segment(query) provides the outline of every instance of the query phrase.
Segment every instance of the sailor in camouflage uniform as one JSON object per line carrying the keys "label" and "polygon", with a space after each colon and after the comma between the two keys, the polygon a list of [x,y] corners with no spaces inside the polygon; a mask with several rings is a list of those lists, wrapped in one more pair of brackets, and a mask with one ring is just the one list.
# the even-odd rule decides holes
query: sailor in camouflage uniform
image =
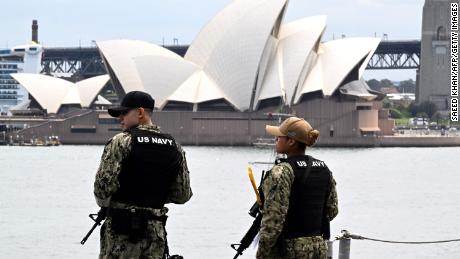
{"label": "sailor in camouflage uniform", "polygon": [[315,142],[320,133],[311,127],[309,123],[303,119],[292,117],[285,120],[279,127],[267,126],[266,130],[268,134],[276,136],[276,151],[281,154],[286,154],[288,159],[279,159],[276,164],[266,175],[260,188],[264,202],[262,212],[263,216],[261,224],[260,237],[257,254],[257,259],[278,258],[297,258],[318,259],[327,258],[327,246],[326,241],[330,238],[329,223],[338,213],[338,204],[335,181],[331,173],[323,161],[318,160],[310,156],[305,155],[306,146],[312,146]]}
{"label": "sailor in camouflage uniform", "polygon": [[121,106],[108,110],[111,116],[119,118],[123,131],[112,138],[105,146],[94,184],[94,192],[97,203],[100,207],[107,208],[107,218],[101,228],[100,249],[100,258],[143,258],[158,259],[165,258],[168,253],[165,228],[167,208],[163,206],[167,203],[183,204],[191,198],[192,194],[185,153],[179,144],[175,142],[173,137],[160,131],[158,127],[152,124],[151,115],[154,108],[154,99],[148,94],[143,92],[135,91],[126,94],[122,101]]}

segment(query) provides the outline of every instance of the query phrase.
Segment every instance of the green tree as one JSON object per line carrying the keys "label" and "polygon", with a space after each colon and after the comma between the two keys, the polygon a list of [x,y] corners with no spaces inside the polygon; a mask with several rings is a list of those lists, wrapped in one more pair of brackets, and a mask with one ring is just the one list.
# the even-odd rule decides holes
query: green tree
{"label": "green tree", "polygon": [[427,118],[431,118],[437,111],[437,108],[435,104],[429,101],[425,101],[420,104],[412,103],[409,106],[409,111],[411,112],[412,116],[418,116],[419,113],[423,113],[425,114]]}
{"label": "green tree", "polygon": [[409,80],[401,81],[399,87],[398,87],[400,92],[405,93],[415,93],[416,84],[414,80],[410,79]]}
{"label": "green tree", "polygon": [[413,102],[409,105],[408,109],[411,114],[412,117],[415,117],[418,112],[419,109],[419,105],[414,102]]}
{"label": "green tree", "polygon": [[390,111],[391,118],[398,119],[402,118],[404,117],[402,113],[397,109],[393,108],[391,108]]}
{"label": "green tree", "polygon": [[388,79],[382,79],[380,82],[380,88],[385,87],[394,87],[394,85],[392,81]]}
{"label": "green tree", "polygon": [[384,108],[388,109],[393,107],[393,102],[388,99],[390,98],[386,97],[383,99],[383,108]]}
{"label": "green tree", "polygon": [[437,112],[431,117],[432,122],[433,121],[437,121],[436,122],[438,125],[441,119],[442,121],[442,117],[441,113]]}
{"label": "green tree", "polygon": [[425,101],[420,104],[420,110],[421,112],[425,112],[430,119],[437,111],[437,108],[435,104],[429,101]]}
{"label": "green tree", "polygon": [[370,79],[372,80],[367,81],[367,83],[372,90],[379,91],[381,87],[380,86],[380,81],[379,81],[375,79]]}

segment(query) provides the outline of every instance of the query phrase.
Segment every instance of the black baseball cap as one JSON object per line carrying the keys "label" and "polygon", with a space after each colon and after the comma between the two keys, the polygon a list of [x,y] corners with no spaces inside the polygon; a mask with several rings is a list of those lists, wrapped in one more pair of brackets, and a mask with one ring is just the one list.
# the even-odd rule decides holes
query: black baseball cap
{"label": "black baseball cap", "polygon": [[131,91],[126,94],[122,100],[120,106],[111,108],[108,109],[108,113],[113,117],[118,117],[124,112],[126,112],[132,109],[139,108],[144,108],[153,110],[155,102],[151,95],[147,93],[139,91]]}

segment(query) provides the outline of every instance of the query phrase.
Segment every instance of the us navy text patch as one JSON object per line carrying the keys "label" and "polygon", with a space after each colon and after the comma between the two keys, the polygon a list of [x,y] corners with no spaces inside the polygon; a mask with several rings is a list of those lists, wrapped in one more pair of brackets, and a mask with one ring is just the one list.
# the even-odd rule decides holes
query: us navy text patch
{"label": "us navy text patch", "polygon": [[165,138],[155,137],[136,137],[137,143],[153,144],[166,145],[172,146],[174,145],[173,140]]}

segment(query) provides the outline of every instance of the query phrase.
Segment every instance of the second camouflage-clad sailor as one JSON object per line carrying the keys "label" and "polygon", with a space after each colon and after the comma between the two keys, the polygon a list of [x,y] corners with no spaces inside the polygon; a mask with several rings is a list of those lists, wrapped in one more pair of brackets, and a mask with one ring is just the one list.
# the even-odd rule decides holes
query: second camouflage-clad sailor
{"label": "second camouflage-clad sailor", "polygon": [[285,120],[279,127],[267,126],[267,133],[276,136],[276,151],[281,154],[287,154],[287,159],[278,160],[276,165],[267,173],[260,188],[263,202],[259,244],[257,254],[257,259],[278,258],[295,258],[318,259],[326,258],[327,252],[326,240],[329,239],[329,222],[335,218],[338,213],[338,204],[336,188],[336,183],[331,172],[324,162],[305,154],[306,147],[312,146],[316,141],[319,135],[318,131],[312,128],[310,124],[301,118],[292,117]]}

